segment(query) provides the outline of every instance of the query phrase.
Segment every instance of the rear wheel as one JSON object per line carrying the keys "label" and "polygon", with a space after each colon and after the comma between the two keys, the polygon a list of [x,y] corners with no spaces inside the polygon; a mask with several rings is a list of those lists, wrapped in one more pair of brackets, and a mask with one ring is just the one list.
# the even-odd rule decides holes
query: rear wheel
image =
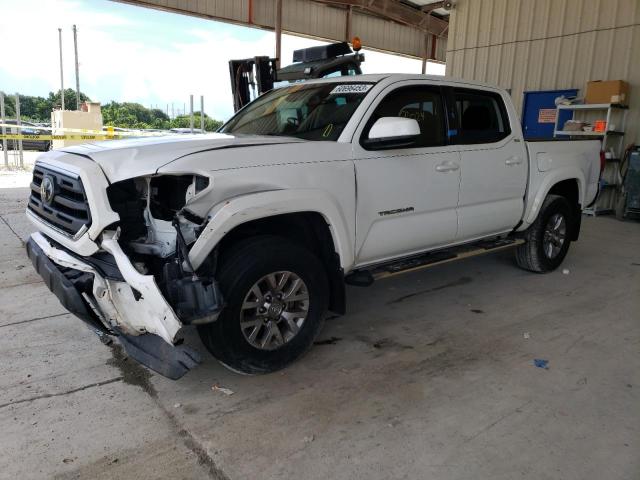
{"label": "rear wheel", "polygon": [[318,259],[306,249],[283,238],[265,235],[249,239],[238,245],[222,259],[217,277],[227,305],[216,322],[199,327],[199,334],[204,344],[216,359],[232,370],[249,374],[273,372],[287,366],[308,350],[319,332],[328,301],[328,284],[324,268]]}
{"label": "rear wheel", "polygon": [[521,268],[538,273],[543,273],[555,270],[563,261],[568,251],[573,231],[577,224],[568,201],[564,197],[555,195],[548,195],[543,204],[537,219],[525,232],[526,243],[516,248],[516,261]]}

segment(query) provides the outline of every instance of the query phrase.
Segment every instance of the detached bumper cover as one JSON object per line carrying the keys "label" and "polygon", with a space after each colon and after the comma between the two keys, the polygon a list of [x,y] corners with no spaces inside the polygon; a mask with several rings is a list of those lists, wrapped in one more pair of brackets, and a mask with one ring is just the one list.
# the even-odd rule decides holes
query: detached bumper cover
{"label": "detached bumper cover", "polygon": [[[104,333],[112,333],[92,314],[83,300],[80,290],[80,286],[75,286],[73,277],[67,277],[60,268],[47,257],[41,247],[31,238],[30,238],[26,245],[27,254],[33,265],[36,271],[42,278],[47,287],[54,293],[61,303],[68,311],[87,323],[90,327],[101,331]],[[76,283],[78,276],[75,277]]]}
{"label": "detached bumper cover", "polygon": [[33,233],[27,243],[26,248],[28,256],[48,287],[56,296],[65,308],[89,325],[92,329],[116,336],[132,358],[161,374],[174,379],[179,378],[200,362],[198,353],[182,345],[174,346],[182,324],[162,295],[152,276],[143,275],[136,271],[122,251],[114,238],[108,238],[106,248],[114,257],[122,277],[117,279],[103,277],[102,270],[88,262],[84,262],[62,249],[55,246],[40,233]]}

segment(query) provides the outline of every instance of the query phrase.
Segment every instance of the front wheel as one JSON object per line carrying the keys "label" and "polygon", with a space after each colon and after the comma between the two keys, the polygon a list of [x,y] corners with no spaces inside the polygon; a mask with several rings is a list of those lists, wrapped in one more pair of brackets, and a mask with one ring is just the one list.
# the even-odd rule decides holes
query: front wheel
{"label": "front wheel", "polygon": [[216,322],[199,327],[199,334],[204,344],[214,357],[231,370],[247,374],[266,373],[284,368],[308,350],[319,332],[328,302],[328,281],[322,264],[310,251],[284,238],[264,235],[252,238],[240,243],[222,258],[217,277],[226,302],[225,307]]}
{"label": "front wheel", "polygon": [[516,249],[516,262],[523,269],[538,273],[545,273],[555,270],[562,262],[567,254],[572,236],[572,232],[576,225],[576,220],[572,214],[572,210],[566,198],[556,195],[548,195],[543,204],[536,220],[525,232],[524,238],[527,242]]}

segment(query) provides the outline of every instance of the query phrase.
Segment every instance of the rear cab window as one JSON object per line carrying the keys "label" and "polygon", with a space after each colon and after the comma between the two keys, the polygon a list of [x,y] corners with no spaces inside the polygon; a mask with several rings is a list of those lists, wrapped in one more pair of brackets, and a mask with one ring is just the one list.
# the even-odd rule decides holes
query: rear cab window
{"label": "rear cab window", "polygon": [[495,92],[480,90],[453,88],[453,97],[455,113],[458,120],[458,126],[454,140],[456,144],[476,144],[495,143],[507,137],[511,132],[508,115],[501,95]]}

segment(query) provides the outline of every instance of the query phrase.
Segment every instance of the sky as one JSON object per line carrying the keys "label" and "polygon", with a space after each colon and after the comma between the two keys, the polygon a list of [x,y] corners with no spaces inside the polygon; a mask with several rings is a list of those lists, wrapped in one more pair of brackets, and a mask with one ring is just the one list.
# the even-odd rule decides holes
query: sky
{"label": "sky", "polygon": [[[260,55],[275,56],[275,35],[271,32],[104,0],[0,0],[0,43],[3,47],[3,60],[0,64],[0,91],[43,96],[60,88],[58,29],[62,27],[64,88],[75,88],[75,78],[72,25],[77,24],[80,73],[80,89],[96,102],[130,101],[171,111],[171,103],[176,114],[189,106],[189,95],[194,94],[194,109],[199,110],[200,95],[204,96],[206,113],[216,119],[227,120],[233,112],[228,66],[228,61]],[[363,38],[365,59],[362,68],[364,73],[420,73],[422,61],[368,50]],[[326,43],[306,38],[282,35],[282,66],[291,63],[293,50]],[[427,73],[444,75],[444,65],[428,62]]]}

